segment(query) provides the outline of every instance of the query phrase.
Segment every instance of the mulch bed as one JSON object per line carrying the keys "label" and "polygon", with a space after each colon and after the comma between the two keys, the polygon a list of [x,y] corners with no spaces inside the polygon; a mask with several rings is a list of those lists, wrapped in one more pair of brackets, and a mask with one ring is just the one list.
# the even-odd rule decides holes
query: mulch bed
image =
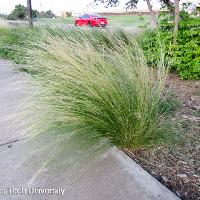
{"label": "mulch bed", "polygon": [[200,200],[200,81],[185,81],[181,80],[176,74],[171,74],[168,79],[166,83],[166,88],[173,90],[178,98],[182,105],[180,109],[174,114],[174,119],[181,120],[181,123],[184,130],[184,135],[185,139],[183,143],[171,146],[167,146],[157,147],[153,149],[142,149],[138,150],[122,149],[126,154],[140,165],[153,176],[159,181],[172,191],[183,200]]}

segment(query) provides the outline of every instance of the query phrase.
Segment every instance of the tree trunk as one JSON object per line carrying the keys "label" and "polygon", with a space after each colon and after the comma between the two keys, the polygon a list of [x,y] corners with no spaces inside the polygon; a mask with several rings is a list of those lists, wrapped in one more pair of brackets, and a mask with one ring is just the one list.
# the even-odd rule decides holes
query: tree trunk
{"label": "tree trunk", "polygon": [[158,23],[155,15],[153,11],[152,6],[150,2],[150,0],[146,0],[147,4],[150,14],[151,20],[151,24],[154,29],[158,27]]}
{"label": "tree trunk", "polygon": [[173,40],[173,44],[176,44],[177,40],[178,31],[179,21],[180,16],[179,15],[179,0],[174,0],[175,6],[175,16],[174,25],[175,23],[174,28],[174,33]]}
{"label": "tree trunk", "polygon": [[176,15],[175,14],[175,7],[173,3],[169,0],[162,0],[162,1],[166,6],[172,16]]}

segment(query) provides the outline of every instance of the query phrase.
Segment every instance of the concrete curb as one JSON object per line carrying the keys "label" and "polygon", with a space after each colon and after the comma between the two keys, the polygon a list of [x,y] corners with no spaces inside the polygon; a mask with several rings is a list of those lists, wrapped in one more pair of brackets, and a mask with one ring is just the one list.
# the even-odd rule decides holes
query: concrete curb
{"label": "concrete curb", "polygon": [[139,200],[145,199],[164,200],[180,200],[178,197],[163,185],[152,176],[139,165],[135,162],[123,152],[117,148],[113,148],[113,149],[107,152],[104,156],[113,157],[120,163],[121,167],[121,168],[120,172],[126,176],[129,176],[130,180],[130,186],[132,185],[133,188],[138,188],[142,194],[140,198],[135,198]]}

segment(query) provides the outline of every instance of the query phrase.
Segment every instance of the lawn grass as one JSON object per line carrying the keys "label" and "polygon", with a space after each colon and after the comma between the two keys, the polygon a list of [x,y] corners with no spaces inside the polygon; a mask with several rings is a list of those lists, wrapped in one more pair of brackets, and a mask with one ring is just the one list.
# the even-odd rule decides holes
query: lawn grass
{"label": "lawn grass", "polygon": [[39,22],[41,22],[47,24],[74,24],[74,19],[76,18],[72,17],[67,17],[65,18],[60,17],[56,18],[40,18],[36,20]]}
{"label": "lawn grass", "polygon": [[143,26],[148,23],[150,22],[150,17],[147,15],[140,16],[132,15],[125,15],[117,16],[119,15],[115,15],[111,16],[105,16],[108,18],[109,22],[110,25],[113,26],[118,26],[122,27],[122,26],[124,27],[129,26],[133,26],[137,27],[139,26]]}
{"label": "lawn grass", "polygon": [[[108,20],[110,26],[117,26],[121,27],[134,26],[134,27],[143,26],[150,22],[150,17],[147,15],[140,16],[132,15],[119,15],[121,16],[115,15],[111,16],[113,15],[106,16],[105,14],[104,18],[105,16]],[[74,20],[78,17],[69,17],[63,18],[59,17],[61,18],[50,19],[44,18],[38,19],[38,22],[48,23],[59,24],[74,24]]]}

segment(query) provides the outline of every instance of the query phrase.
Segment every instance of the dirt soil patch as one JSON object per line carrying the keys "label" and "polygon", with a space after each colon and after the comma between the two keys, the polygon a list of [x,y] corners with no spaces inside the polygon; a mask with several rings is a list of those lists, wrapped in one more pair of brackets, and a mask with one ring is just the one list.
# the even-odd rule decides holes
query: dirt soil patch
{"label": "dirt soil patch", "polygon": [[179,144],[168,146],[157,147],[153,149],[144,149],[136,150],[124,149],[123,151],[135,161],[139,164],[159,181],[167,187],[183,200],[200,200],[200,81],[186,81],[182,80],[175,74],[171,74],[166,82],[166,88],[169,90],[174,91],[177,97],[176,97],[181,104],[181,107],[173,114],[172,120],[177,121],[182,124],[181,125],[184,138],[184,141]]}

